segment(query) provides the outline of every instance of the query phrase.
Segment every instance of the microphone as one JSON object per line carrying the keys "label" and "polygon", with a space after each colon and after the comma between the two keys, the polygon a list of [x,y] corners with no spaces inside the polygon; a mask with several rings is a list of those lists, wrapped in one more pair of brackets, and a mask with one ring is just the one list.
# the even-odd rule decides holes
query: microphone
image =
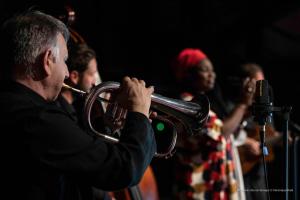
{"label": "microphone", "polygon": [[[252,114],[254,115],[254,121],[258,122],[259,128],[259,132],[261,144],[262,156],[264,171],[264,173],[266,188],[267,189],[270,187],[268,185],[267,170],[265,158],[268,154],[268,150],[266,144],[265,145],[265,140],[266,122],[270,122],[272,110],[272,104],[270,99],[269,86],[268,81],[266,80],[258,80],[260,81],[256,81],[256,86],[255,97],[252,110]],[[267,196],[270,200],[270,196],[268,191],[267,191]]]}
{"label": "microphone", "polygon": [[262,126],[265,125],[266,125],[267,122],[271,122],[272,110],[273,108],[271,100],[270,92],[270,88],[267,80],[258,80],[260,81],[256,81],[256,86],[255,97],[254,102],[252,108],[252,113],[254,117],[254,121],[258,122],[258,124]]}

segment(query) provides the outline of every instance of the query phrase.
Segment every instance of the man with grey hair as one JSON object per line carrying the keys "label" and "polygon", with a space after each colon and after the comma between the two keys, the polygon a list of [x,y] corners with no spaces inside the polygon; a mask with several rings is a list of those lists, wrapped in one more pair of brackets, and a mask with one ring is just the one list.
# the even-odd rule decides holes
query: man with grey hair
{"label": "man with grey hair", "polygon": [[14,17],[6,21],[2,27],[0,40],[6,51],[1,54],[0,125],[4,131],[1,135],[1,166],[2,195],[8,199],[39,200],[49,199],[54,200],[85,200],[94,199],[92,192],[92,186],[105,190],[115,190],[134,185],[138,183],[154,154],[156,149],[156,145],[151,125],[149,119],[149,110],[151,102],[151,95],[154,91],[153,87],[145,87],[145,82],[134,78],[125,77],[122,83],[115,100],[123,107],[128,110],[128,114],[119,143],[115,144],[109,143],[97,138],[90,136],[81,130],[67,113],[60,109],[54,102],[61,90],[64,81],[69,75],[66,63],[68,57],[67,42],[69,33],[65,25],[53,17],[37,11],[30,11]]}

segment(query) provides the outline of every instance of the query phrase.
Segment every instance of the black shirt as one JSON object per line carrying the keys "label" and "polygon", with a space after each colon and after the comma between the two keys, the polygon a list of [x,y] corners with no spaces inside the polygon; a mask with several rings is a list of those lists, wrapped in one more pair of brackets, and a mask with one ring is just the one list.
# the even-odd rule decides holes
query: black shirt
{"label": "black shirt", "polygon": [[60,94],[57,98],[56,101],[57,106],[58,106],[68,114],[69,114],[69,116],[74,122],[78,123],[78,118],[77,113],[75,109],[72,105],[73,104],[69,104],[65,98]]}
{"label": "black shirt", "polygon": [[47,102],[40,96],[28,88],[20,84],[12,82],[13,83],[2,83],[0,91],[1,129],[1,169],[2,195],[9,199],[22,199],[39,200],[48,199],[67,200],[92,199],[92,187],[97,187],[106,190],[114,190],[137,184],[151,160],[156,149],[155,140],[150,122],[143,114],[132,112],[128,114],[124,128],[118,144],[111,144],[100,139],[91,137],[80,129],[68,114],[58,107],[55,103]]}

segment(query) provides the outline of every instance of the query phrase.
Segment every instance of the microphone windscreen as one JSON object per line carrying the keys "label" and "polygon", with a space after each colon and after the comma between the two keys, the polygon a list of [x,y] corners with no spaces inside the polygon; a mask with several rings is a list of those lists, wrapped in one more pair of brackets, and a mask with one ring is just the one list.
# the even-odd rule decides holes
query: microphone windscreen
{"label": "microphone windscreen", "polygon": [[269,105],[270,103],[270,102],[269,85],[267,80],[260,80],[256,82],[255,100],[255,104],[257,104],[261,105],[261,104],[265,105]]}

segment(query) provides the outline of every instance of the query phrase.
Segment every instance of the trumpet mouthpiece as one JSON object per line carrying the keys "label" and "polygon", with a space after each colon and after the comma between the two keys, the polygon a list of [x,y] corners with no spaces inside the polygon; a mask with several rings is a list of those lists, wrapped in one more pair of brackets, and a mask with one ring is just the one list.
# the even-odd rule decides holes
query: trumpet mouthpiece
{"label": "trumpet mouthpiece", "polygon": [[68,89],[69,89],[75,92],[83,94],[85,94],[87,93],[83,91],[72,87],[64,83],[63,83],[62,87]]}
{"label": "trumpet mouthpiece", "polygon": [[72,89],[72,87],[64,83],[63,83],[62,87],[68,89]]}

